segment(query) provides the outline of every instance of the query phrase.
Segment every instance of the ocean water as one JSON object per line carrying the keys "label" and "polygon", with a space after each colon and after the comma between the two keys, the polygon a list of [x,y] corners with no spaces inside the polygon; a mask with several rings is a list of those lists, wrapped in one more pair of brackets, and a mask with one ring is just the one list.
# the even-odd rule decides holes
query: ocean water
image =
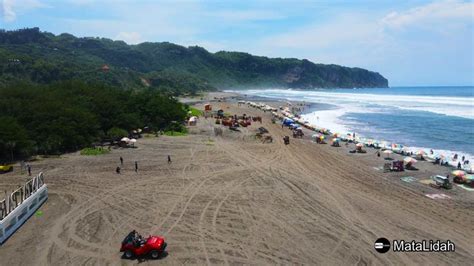
{"label": "ocean water", "polygon": [[243,94],[287,100],[293,100],[304,101],[308,103],[318,103],[318,107],[327,106],[323,108],[309,109],[303,111],[302,117],[314,124],[331,129],[332,132],[355,132],[366,137],[398,143],[417,148],[431,148],[447,154],[454,153],[464,154],[472,160],[474,153],[474,87],[405,87],[354,89],[325,89],[306,91],[282,89],[268,89],[239,91]]}

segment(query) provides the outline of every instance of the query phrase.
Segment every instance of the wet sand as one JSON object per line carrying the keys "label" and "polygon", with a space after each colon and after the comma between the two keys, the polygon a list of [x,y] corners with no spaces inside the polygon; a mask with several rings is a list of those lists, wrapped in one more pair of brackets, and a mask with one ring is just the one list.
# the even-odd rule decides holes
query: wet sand
{"label": "wet sand", "polygon": [[[214,137],[214,120],[201,118],[187,137],[150,137],[139,139],[136,149],[113,149],[110,154],[95,157],[67,154],[58,159],[44,159],[31,163],[34,172],[43,171],[49,188],[49,199],[41,208],[43,216],[34,216],[0,248],[1,265],[69,265],[139,264],[137,260],[123,260],[119,252],[120,242],[130,230],[135,229],[144,235],[153,234],[163,235],[168,243],[168,255],[157,261],[144,261],[145,264],[339,264],[432,264],[467,265],[473,262],[474,216],[474,193],[455,187],[452,191],[439,190],[419,182],[405,183],[399,177],[408,176],[424,179],[435,173],[442,174],[449,172],[447,168],[424,163],[417,164],[420,170],[401,173],[384,173],[377,168],[383,165],[385,159],[376,157],[375,150],[368,150],[368,154],[348,154],[349,147],[336,148],[311,142],[309,138],[290,140],[290,145],[285,146],[281,138],[291,132],[270,121],[270,114],[231,102],[214,102],[214,106],[232,114],[263,115],[263,124],[256,123],[236,133],[224,128],[223,137]],[[436,239],[453,241],[456,246],[456,253],[393,253],[379,254],[373,248],[375,240],[380,237],[409,240]],[[0,189],[21,184],[24,177],[17,171],[0,176]],[[267,128],[274,139],[273,143],[263,144],[254,137],[259,126]],[[426,193],[443,193],[452,197],[448,200],[435,200],[425,197]],[[121,155],[125,161],[125,168],[120,176],[114,172]],[[139,173],[133,172],[134,160],[139,161]],[[167,155],[171,155],[173,163],[167,164]]]}

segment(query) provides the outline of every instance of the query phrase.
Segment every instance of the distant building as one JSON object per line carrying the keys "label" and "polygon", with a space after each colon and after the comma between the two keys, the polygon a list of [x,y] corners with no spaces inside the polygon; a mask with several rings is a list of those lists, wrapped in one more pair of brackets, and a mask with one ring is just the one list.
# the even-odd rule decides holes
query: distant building
{"label": "distant building", "polygon": [[101,69],[102,69],[103,72],[107,72],[111,69],[110,68],[107,64],[104,64]]}

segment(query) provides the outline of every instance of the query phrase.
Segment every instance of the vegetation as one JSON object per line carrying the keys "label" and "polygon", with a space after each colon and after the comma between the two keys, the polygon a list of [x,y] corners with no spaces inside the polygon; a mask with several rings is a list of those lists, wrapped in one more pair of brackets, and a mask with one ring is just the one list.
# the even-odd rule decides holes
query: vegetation
{"label": "vegetation", "polygon": [[69,151],[80,150],[94,142],[106,139],[119,139],[134,129],[147,127],[153,131],[164,130],[180,130],[182,126],[181,122],[186,118],[186,112],[184,106],[171,96],[154,89],[132,90],[125,90],[118,87],[112,87],[100,84],[88,84],[78,81],[67,81],[44,85],[37,85],[26,83],[18,83],[0,87],[0,159],[9,159],[23,157],[35,154],[58,154]]}
{"label": "vegetation", "polygon": [[98,148],[83,148],[80,153],[81,155],[92,156],[101,155],[109,153],[109,151],[108,149]]}
{"label": "vegetation", "polygon": [[350,88],[357,87],[388,87],[388,81],[380,74],[359,68],[351,68],[334,65],[316,64],[306,60],[261,57],[239,52],[223,52],[211,53],[200,47],[185,47],[166,42],[160,43],[144,43],[136,45],[128,45],[122,41],[114,41],[102,38],[78,38],[69,34],[56,35],[41,31],[37,28],[31,28],[14,31],[0,31],[0,84],[5,84],[20,80],[28,80],[35,83],[43,84],[75,78],[90,83],[98,83],[130,89],[145,87],[154,87],[174,95],[185,93],[194,95],[202,91],[226,88],[276,86],[297,88],[336,87]]}
{"label": "vegetation", "polygon": [[178,131],[174,130],[169,130],[164,132],[163,134],[167,136],[186,136],[188,133],[185,127],[182,128],[182,129]]}
{"label": "vegetation", "polygon": [[200,110],[192,107],[188,107],[188,111],[191,117],[192,116],[200,116],[204,113]]}
{"label": "vegetation", "polygon": [[179,136],[187,134],[182,122],[191,110],[191,115],[200,115],[200,111],[181,104],[173,97],[179,95],[193,96],[218,88],[232,88],[256,86],[277,86],[299,88],[330,87],[386,87],[388,83],[380,74],[357,68],[350,68],[334,65],[315,64],[306,60],[259,57],[244,53],[232,52],[211,53],[200,47],[184,47],[170,43],[144,43],[137,45],[128,45],[124,42],[100,38],[78,38],[69,34],[56,35],[41,31],[37,28],[12,31],[0,30],[0,161],[26,157],[37,154],[54,155],[83,149],[95,142],[120,139],[134,129],[146,127],[152,131],[164,131],[166,135]]}

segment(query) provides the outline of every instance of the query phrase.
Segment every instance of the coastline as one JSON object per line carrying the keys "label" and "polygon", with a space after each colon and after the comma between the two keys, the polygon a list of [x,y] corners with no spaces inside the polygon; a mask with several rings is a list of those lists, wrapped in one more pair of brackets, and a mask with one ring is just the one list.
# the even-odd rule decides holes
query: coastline
{"label": "coastline", "polygon": [[[399,115],[409,111],[401,110],[393,114],[386,110],[370,109],[364,109],[359,106],[345,105],[340,107],[339,103],[330,103],[330,108],[321,108],[314,110],[307,110],[301,114],[302,118],[315,125],[328,129],[333,133],[345,134],[354,132],[360,136],[365,138],[392,143],[406,147],[408,152],[416,152],[420,150],[427,152],[433,150],[439,155],[446,158],[452,158],[457,154],[459,158],[463,156],[471,163],[471,167],[474,167],[474,149],[472,145],[465,143],[473,138],[466,136],[464,143],[460,146],[457,145],[457,138],[462,138],[459,136],[452,136],[440,141],[439,138],[433,138],[433,131],[429,134],[430,138],[420,135],[421,132],[414,132],[410,127],[406,126],[407,133],[398,127],[409,121],[400,121],[396,116],[405,117]],[[267,98],[263,101],[286,101],[303,102],[309,104],[316,103],[304,95],[301,100],[295,100],[301,91],[295,90],[276,90],[270,89],[268,95],[261,98]],[[360,97],[365,98],[369,95],[375,97],[370,90],[366,93],[357,94],[349,93],[354,97]],[[343,98],[346,94],[345,93],[339,94],[330,92],[331,97],[329,99]],[[458,101],[458,97],[447,97],[448,102],[453,102]],[[258,91],[252,90],[250,91],[242,91],[241,94],[249,93],[249,96]],[[412,95],[415,97],[427,97],[432,101],[438,101],[428,96],[422,96]],[[469,124],[469,120],[457,123],[457,125],[464,123]],[[377,117],[378,120],[371,121],[372,117]],[[463,130],[469,132],[468,126]],[[232,93],[239,93],[239,91],[232,91]],[[393,124],[387,124],[389,120]],[[363,91],[361,88],[356,91]],[[285,97],[287,100],[280,100]],[[446,123],[443,119],[441,123]],[[453,161],[453,165],[458,163]],[[449,131],[450,127],[445,129]],[[385,95],[377,95],[381,97]]]}
{"label": "coastline", "polygon": [[[165,235],[169,255],[159,261],[164,265],[217,263],[234,264],[305,264],[356,264],[362,261],[367,264],[426,264],[465,265],[473,260],[471,240],[474,236],[473,214],[474,192],[455,187],[451,190],[440,190],[423,183],[433,174],[446,174],[448,168],[423,162],[417,171],[383,173],[380,167],[387,161],[372,152],[361,154],[348,153],[355,145],[338,147],[312,142],[309,130],[302,139],[291,138],[289,145],[283,145],[282,136],[291,135],[291,130],[271,122],[272,114],[246,105],[238,105],[239,96],[223,101],[214,100],[213,97],[225,97],[225,94],[211,94],[193,107],[204,110],[203,103],[209,102],[215,110],[223,109],[228,114],[262,116],[262,121],[234,131],[215,123],[215,119],[200,117],[196,125],[188,127],[188,135],[179,137],[151,135],[138,139],[135,149],[117,148],[107,154],[90,157],[75,153],[67,154],[58,159],[49,158],[31,163],[33,171],[44,171],[50,199],[40,208],[44,215],[40,217],[34,216],[0,248],[0,256],[5,264],[61,264],[66,256],[75,264],[123,264],[116,247],[133,228],[143,234]],[[374,241],[381,236],[391,239],[448,239],[456,244],[456,253],[411,254],[393,253],[382,256],[375,256]],[[17,171],[2,175],[1,189],[4,184],[15,185],[22,175]],[[271,143],[263,143],[255,137],[260,126],[266,128],[275,140]],[[114,172],[120,157],[124,159],[121,175]],[[215,136],[214,128],[222,128],[223,136]],[[400,179],[411,175],[416,181],[406,182]],[[441,199],[427,197],[439,194],[448,196]],[[140,169],[135,173],[133,163],[136,159]],[[168,164],[166,156],[171,154],[173,162]]]}

